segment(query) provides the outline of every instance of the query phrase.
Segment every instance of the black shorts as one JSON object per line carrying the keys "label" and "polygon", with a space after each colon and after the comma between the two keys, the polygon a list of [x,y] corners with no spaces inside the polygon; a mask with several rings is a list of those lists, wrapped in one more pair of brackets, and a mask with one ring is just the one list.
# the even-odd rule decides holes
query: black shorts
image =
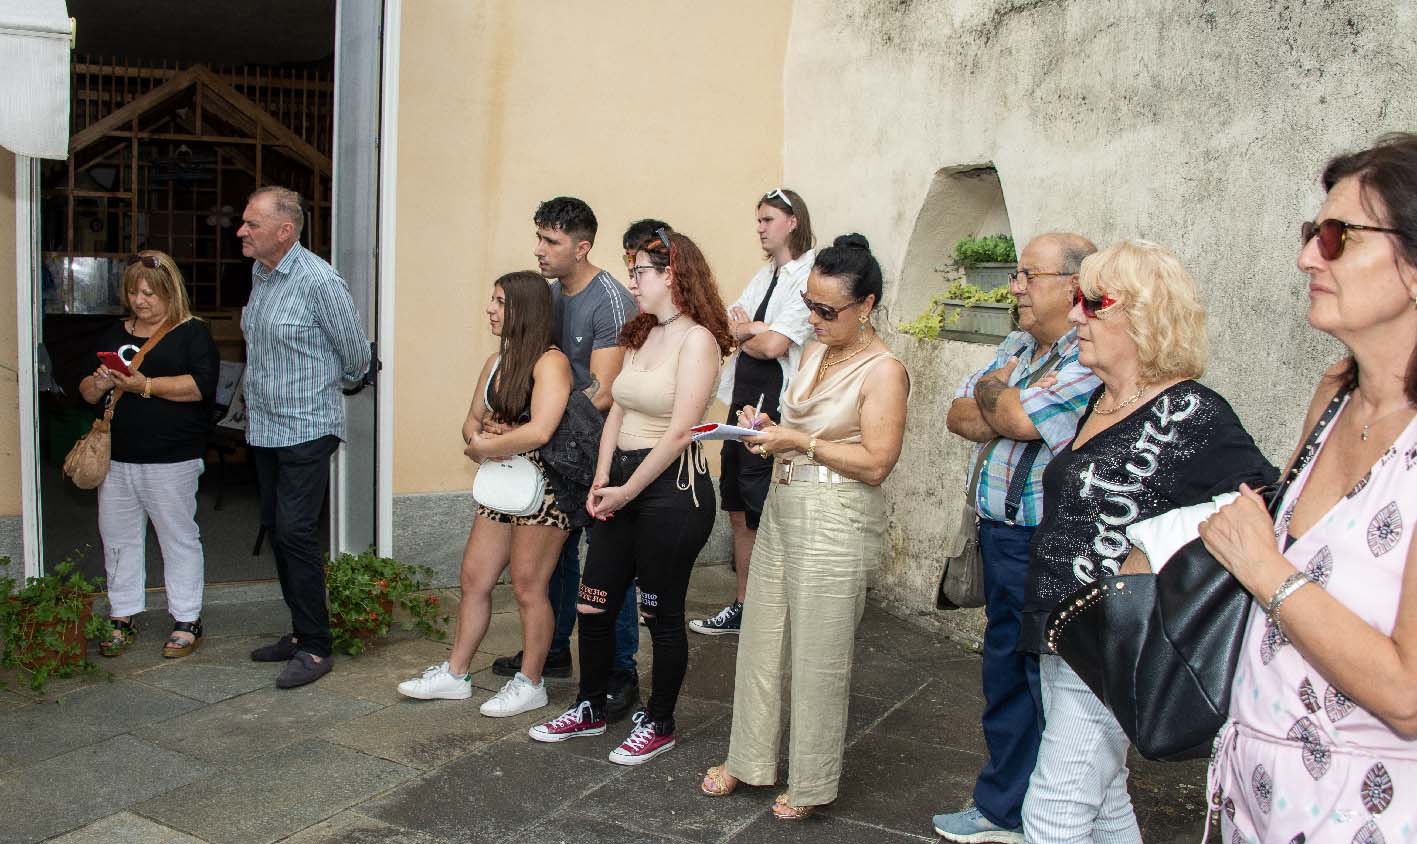
{"label": "black shorts", "polygon": [[[720,509],[729,512],[744,512],[748,528],[757,530],[764,505],[770,488],[773,460],[764,458],[748,450],[744,444],[736,441],[725,440],[721,453],[720,498]],[[730,424],[736,424],[736,415],[730,417]]]}

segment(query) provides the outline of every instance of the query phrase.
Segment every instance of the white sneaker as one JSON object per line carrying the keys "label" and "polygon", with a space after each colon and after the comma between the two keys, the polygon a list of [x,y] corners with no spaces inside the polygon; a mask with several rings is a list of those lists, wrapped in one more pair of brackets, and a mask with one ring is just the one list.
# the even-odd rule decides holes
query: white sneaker
{"label": "white sneaker", "polygon": [[400,683],[397,688],[398,692],[407,697],[424,700],[439,699],[459,700],[471,698],[472,686],[469,675],[456,676],[450,673],[449,665],[446,661],[438,665],[427,668],[420,677]]}
{"label": "white sneaker", "polygon": [[483,703],[480,708],[481,714],[488,717],[509,717],[544,707],[549,704],[544,681],[534,686],[523,673],[517,672],[494,697]]}

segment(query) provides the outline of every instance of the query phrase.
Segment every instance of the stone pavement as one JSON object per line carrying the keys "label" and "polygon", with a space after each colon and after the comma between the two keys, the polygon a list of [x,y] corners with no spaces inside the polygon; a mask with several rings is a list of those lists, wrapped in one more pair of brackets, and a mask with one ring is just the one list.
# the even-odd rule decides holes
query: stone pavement
{"label": "stone pavement", "polygon": [[[629,730],[625,721],[602,737],[543,746],[525,738],[527,726],[568,706],[576,691],[571,681],[551,681],[552,708],[510,719],[484,719],[475,707],[502,683],[488,670],[493,656],[518,649],[518,626],[508,587],[499,587],[491,630],[473,664],[476,692],[472,701],[409,702],[395,694],[396,683],[445,658],[447,645],[402,634],[356,658],[339,658],[332,673],[309,688],[281,692],[272,685],[279,666],[249,662],[247,651],[287,630],[288,618],[273,584],[210,586],[205,616],[208,638],[191,658],[163,661],[158,652],[166,631],[159,592],[137,645],[122,657],[102,662],[112,679],[57,682],[42,699],[10,682],[0,693],[0,842],[223,844],[374,842],[441,844],[460,842],[852,842],[938,841],[929,824],[932,813],[965,805],[982,758],[978,656],[869,606],[859,634],[842,794],[835,805],[804,823],[774,822],[768,810],[777,789],[748,789],[725,798],[707,798],[696,787],[704,770],[724,757],[730,727],[735,638],[691,635],[690,671],[678,709],[679,747],[639,769],[618,767],[604,758]],[[1199,840],[1204,813],[1204,764],[1160,765],[1135,761],[1130,785],[1144,835],[1152,843]],[[732,588],[727,566],[701,566],[690,590],[690,613],[716,612]],[[641,650],[642,690],[648,692],[649,639]]]}

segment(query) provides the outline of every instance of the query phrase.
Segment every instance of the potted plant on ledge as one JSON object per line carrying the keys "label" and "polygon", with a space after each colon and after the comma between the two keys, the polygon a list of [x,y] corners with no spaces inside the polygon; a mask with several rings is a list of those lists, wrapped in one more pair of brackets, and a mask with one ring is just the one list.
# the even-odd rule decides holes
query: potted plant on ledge
{"label": "potted plant on ledge", "polygon": [[980,237],[966,237],[956,243],[953,254],[955,264],[964,270],[966,283],[982,291],[988,291],[1008,285],[1009,276],[1017,267],[1017,256],[1013,239],[1008,235],[988,235]]}
{"label": "potted plant on ledge", "polygon": [[0,557],[0,643],[0,666],[21,671],[30,689],[42,691],[48,680],[98,672],[95,664],[87,658],[87,640],[102,637],[108,630],[107,619],[92,614],[92,604],[101,587],[101,580],[85,577],[73,562],[67,560],[58,564],[51,573],[25,579],[23,586],[8,574],[9,557]]}
{"label": "potted plant on ledge", "polygon": [[378,555],[371,549],[357,555],[341,554],[326,564],[326,582],[329,599],[331,629],[334,647],[352,656],[360,653],[371,639],[387,635],[393,626],[395,610],[402,610],[406,617],[402,624],[405,629],[417,629],[422,635],[442,641],[446,638],[445,627],[450,617],[441,613],[438,595],[426,594],[433,571],[429,567],[411,565]]}

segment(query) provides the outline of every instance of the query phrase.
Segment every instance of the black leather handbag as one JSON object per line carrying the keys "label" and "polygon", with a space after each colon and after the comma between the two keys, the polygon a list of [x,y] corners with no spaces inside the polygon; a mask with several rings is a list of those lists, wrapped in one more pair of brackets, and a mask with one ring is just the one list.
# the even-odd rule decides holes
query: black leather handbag
{"label": "black leather handbag", "polygon": [[[1070,594],[1053,609],[1046,632],[1050,647],[1061,656],[1111,712],[1143,758],[1171,761],[1208,757],[1214,737],[1228,717],[1230,694],[1253,601],[1243,586],[1195,539],[1178,550],[1158,573],[1105,577]],[[1343,388],[1333,399],[1310,434],[1295,463],[1270,498],[1271,516],[1280,505],[1286,489],[1312,457],[1319,435],[1332,419],[1348,390]]]}

